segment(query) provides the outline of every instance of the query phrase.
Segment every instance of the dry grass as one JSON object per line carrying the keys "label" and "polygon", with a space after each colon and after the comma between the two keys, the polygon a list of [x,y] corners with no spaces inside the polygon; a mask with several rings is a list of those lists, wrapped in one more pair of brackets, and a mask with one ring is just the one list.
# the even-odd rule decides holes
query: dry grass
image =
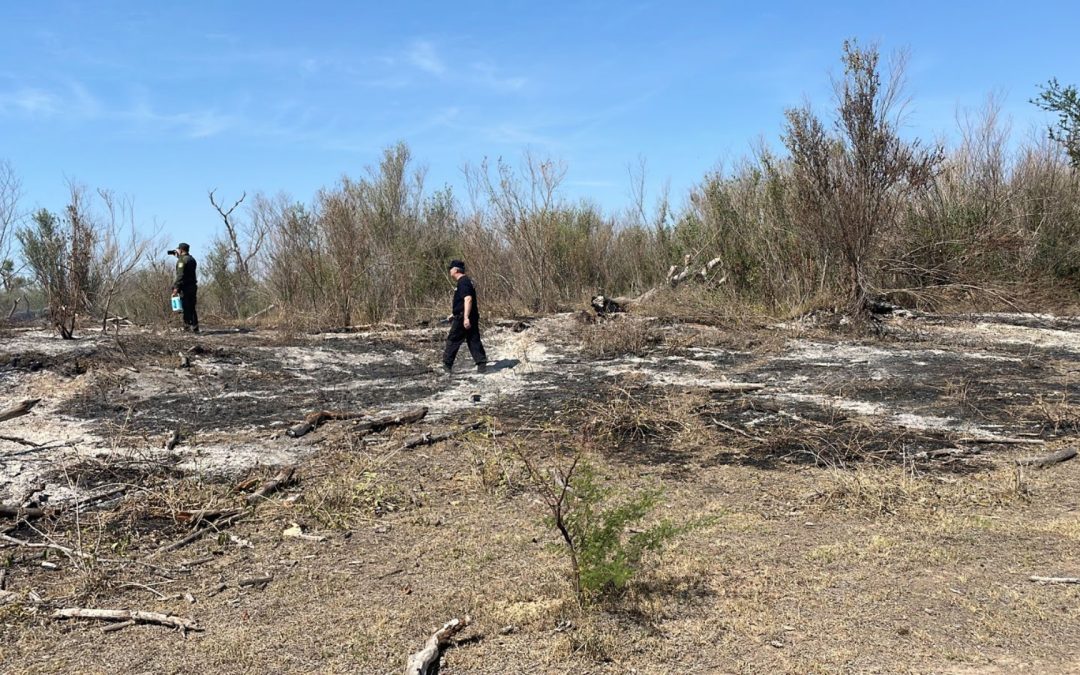
{"label": "dry grass", "polygon": [[583,353],[590,358],[607,359],[623,356],[643,356],[658,345],[663,339],[653,320],[627,315],[615,315],[594,323],[578,324],[577,335]]}
{"label": "dry grass", "polygon": [[[211,538],[160,562],[168,567],[212,553],[215,560],[156,588],[195,593],[198,603],[164,602],[126,580],[151,585],[163,579],[128,568],[122,578],[104,568],[78,582],[16,566],[17,586],[66,601],[131,606],[197,616],[208,631],[184,639],[151,627],[136,627],[103,638],[93,624],[53,624],[25,601],[3,609],[9,639],[2,656],[8,672],[169,670],[169,662],[209,672],[247,671],[393,672],[435,624],[469,611],[477,626],[443,657],[446,672],[730,672],[936,671],[1026,665],[1042,672],[1066,672],[1080,664],[1080,654],[1061,648],[1080,624],[1076,589],[1033,586],[1025,575],[1077,572],[1066,563],[1077,542],[1076,520],[1058,498],[1080,486],[1080,478],[1070,465],[1028,476],[1028,497],[1015,495],[1008,466],[961,477],[926,474],[898,465],[866,465],[854,471],[824,468],[763,470],[738,463],[703,466],[665,482],[667,515],[714,515],[708,527],[679,540],[617,599],[587,613],[577,609],[557,542],[530,492],[517,489],[521,468],[513,452],[550,452],[573,435],[511,433],[399,453],[391,443],[330,454],[305,469],[298,507],[268,506],[232,530],[254,549]],[[644,404],[630,397],[617,417],[630,420],[627,433],[665,442],[675,454],[701,442],[686,435],[685,411],[701,403],[681,397]],[[615,455],[602,466],[620,489],[640,489],[652,466]],[[179,483],[173,493],[139,507],[146,514],[165,505],[186,505],[223,496],[196,484]],[[267,588],[234,589],[209,597],[204,589],[257,572],[275,575]],[[371,495],[380,487],[413,497],[406,507],[375,514]],[[308,531],[329,537],[321,543],[282,540],[283,527],[297,521]],[[153,634],[155,650],[139,648]]]}

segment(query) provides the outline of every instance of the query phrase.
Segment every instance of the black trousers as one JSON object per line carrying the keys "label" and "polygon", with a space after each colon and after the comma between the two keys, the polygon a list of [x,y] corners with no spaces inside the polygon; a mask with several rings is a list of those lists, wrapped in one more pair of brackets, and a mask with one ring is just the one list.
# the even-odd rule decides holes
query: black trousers
{"label": "black trousers", "polygon": [[188,288],[183,288],[179,289],[182,307],[183,319],[185,326],[194,328],[198,328],[198,317],[196,308],[197,304],[197,287],[192,287]]}
{"label": "black trousers", "polygon": [[462,317],[455,316],[452,320],[443,355],[443,364],[448,368],[452,367],[457,354],[462,344],[466,342],[471,355],[475,363],[479,365],[487,362],[486,352],[482,343],[479,328],[479,319],[473,319],[469,330],[464,327]]}

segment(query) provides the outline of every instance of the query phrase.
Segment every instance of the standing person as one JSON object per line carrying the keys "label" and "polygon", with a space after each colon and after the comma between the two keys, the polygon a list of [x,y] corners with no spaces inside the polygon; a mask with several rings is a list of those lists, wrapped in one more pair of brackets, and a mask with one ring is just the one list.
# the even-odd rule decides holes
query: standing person
{"label": "standing person", "polygon": [[176,268],[173,291],[173,296],[179,296],[181,300],[184,326],[183,331],[199,332],[199,325],[196,307],[197,303],[197,278],[196,274],[197,264],[196,260],[189,254],[190,248],[187,243],[179,243],[176,250],[168,251],[177,257]]}
{"label": "standing person", "polygon": [[479,328],[479,312],[476,291],[471,279],[465,274],[465,263],[459,260],[452,260],[449,266],[450,277],[457,283],[452,305],[451,325],[447,339],[443,356],[443,367],[446,373],[451,372],[458,351],[463,342],[467,342],[470,353],[476,365],[478,372],[483,373],[486,369],[487,357],[481,339]]}

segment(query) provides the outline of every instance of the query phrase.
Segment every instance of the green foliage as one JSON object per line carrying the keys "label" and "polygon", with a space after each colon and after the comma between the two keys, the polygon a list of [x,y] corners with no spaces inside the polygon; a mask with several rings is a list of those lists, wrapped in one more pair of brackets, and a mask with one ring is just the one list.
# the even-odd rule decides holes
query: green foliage
{"label": "green foliage", "polygon": [[32,216],[31,225],[22,228],[15,233],[23,249],[23,256],[39,284],[47,294],[51,319],[63,338],[73,338],[77,315],[89,304],[99,283],[99,279],[90,268],[89,259],[93,251],[93,233],[79,208],[79,201],[75,197],[66,210],[66,216],[63,220],[43,208]]}
{"label": "green foliage", "polygon": [[1063,86],[1053,77],[1042,89],[1040,95],[1030,101],[1043,110],[1056,114],[1058,118],[1057,125],[1049,128],[1049,137],[1060,144],[1066,152],[1073,167],[1080,168],[1080,93],[1075,86]]}
{"label": "green foliage", "polygon": [[647,552],[658,552],[683,529],[665,520],[643,530],[629,532],[630,527],[640,523],[651,514],[660,501],[662,494],[659,490],[644,490],[619,503],[606,505],[612,494],[612,489],[601,484],[591,465],[581,465],[571,481],[570,508],[565,518],[566,527],[574,541],[577,549],[577,577],[582,596],[588,600],[623,588],[640,569],[643,555]]}
{"label": "green foliage", "polygon": [[48,210],[40,209],[32,215],[32,224],[18,230],[16,235],[22,247],[23,256],[39,283],[47,289],[57,289],[63,287],[67,276],[65,263],[69,255],[67,237],[62,224],[56,216]]}
{"label": "green foliage", "polygon": [[552,513],[546,522],[560,532],[570,558],[572,575],[578,599],[583,606],[619,592],[642,570],[647,553],[660,553],[673,538],[704,523],[700,521],[679,525],[664,519],[641,530],[640,524],[647,520],[661,502],[662,492],[656,489],[644,490],[618,500],[613,488],[603,484],[591,464],[575,461],[555,489],[530,466],[530,470]]}

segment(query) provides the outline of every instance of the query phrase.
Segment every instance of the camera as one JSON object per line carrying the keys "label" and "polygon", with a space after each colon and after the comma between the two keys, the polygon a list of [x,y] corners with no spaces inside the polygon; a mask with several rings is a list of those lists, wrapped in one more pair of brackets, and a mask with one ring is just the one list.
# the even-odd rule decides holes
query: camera
{"label": "camera", "polygon": [[178,255],[178,251],[175,249],[171,249],[167,251],[166,252],[167,255]]}

